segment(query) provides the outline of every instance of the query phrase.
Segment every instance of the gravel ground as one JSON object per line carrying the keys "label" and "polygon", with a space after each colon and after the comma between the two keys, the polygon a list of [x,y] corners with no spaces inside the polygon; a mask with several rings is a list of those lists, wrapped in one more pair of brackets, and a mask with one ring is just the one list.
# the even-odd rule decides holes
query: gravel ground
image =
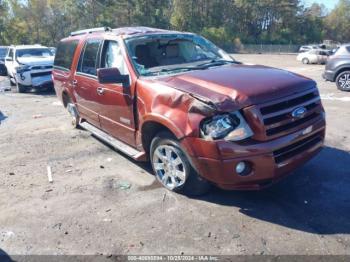
{"label": "gravel ground", "polygon": [[[211,254],[219,255],[266,254],[350,254],[350,138],[350,93],[339,92],[333,83],[324,82],[321,77],[324,66],[299,64],[292,55],[236,55],[238,60],[248,63],[262,64],[290,70],[315,79],[320,88],[328,120],[326,146],[319,155],[282,182],[267,190],[259,192],[233,192],[214,189],[207,195],[196,199],[170,193],[157,184],[147,164],[139,164],[113,150],[91,136],[87,131],[71,129],[69,117],[52,92],[40,93],[18,94],[13,91],[0,94],[0,251],[11,255],[22,254]],[[48,164],[52,169],[53,183],[48,183],[47,172]],[[9,84],[5,78],[0,78],[0,86],[5,87]]]}

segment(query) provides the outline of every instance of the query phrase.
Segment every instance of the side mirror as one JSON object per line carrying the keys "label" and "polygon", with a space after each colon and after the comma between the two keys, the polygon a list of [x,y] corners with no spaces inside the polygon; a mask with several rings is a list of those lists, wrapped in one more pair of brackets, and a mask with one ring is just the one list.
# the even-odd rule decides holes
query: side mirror
{"label": "side mirror", "polygon": [[97,75],[99,83],[104,84],[118,84],[118,83],[123,85],[123,87],[129,87],[130,83],[129,82],[129,75],[122,75],[119,70],[118,68],[99,68],[101,69],[97,69]]}
{"label": "side mirror", "polygon": [[4,60],[9,61],[13,61],[13,58],[9,57],[5,57],[7,58]]}

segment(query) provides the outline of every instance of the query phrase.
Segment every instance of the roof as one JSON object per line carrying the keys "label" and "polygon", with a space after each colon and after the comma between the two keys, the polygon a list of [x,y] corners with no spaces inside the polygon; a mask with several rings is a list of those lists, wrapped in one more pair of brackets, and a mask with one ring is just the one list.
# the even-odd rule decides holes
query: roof
{"label": "roof", "polygon": [[111,31],[117,35],[136,35],[154,33],[179,33],[179,32],[168,30],[155,28],[149,27],[145,27],[140,26],[136,27],[123,27],[115,29],[114,29]]}
{"label": "roof", "polygon": [[83,36],[81,35],[92,34],[104,34],[102,33],[112,34],[118,36],[125,36],[127,37],[144,35],[151,34],[157,34],[164,33],[168,34],[175,33],[181,33],[181,32],[156,28],[139,26],[134,26],[136,27],[124,27],[113,29],[111,29],[107,27],[93,28],[82,30],[77,31],[70,34],[70,37]]}
{"label": "roof", "polygon": [[29,49],[42,48],[47,48],[46,46],[38,45],[40,44],[37,44],[33,45],[16,45],[10,46],[16,49],[27,49],[31,48]]}

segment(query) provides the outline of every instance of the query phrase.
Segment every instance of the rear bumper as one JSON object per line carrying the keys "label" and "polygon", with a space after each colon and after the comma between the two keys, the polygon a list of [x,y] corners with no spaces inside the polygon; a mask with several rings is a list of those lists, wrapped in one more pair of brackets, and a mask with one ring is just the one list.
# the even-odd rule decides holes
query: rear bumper
{"label": "rear bumper", "polygon": [[327,70],[322,74],[323,79],[326,79],[324,80],[334,82],[335,80],[335,72]]}
{"label": "rear bumper", "polygon": [[[251,142],[247,144],[241,144],[224,141],[213,142],[204,140],[199,138],[186,138],[181,142],[187,150],[193,165],[201,175],[219,187],[224,189],[249,190],[258,190],[271,185],[287,175],[316,155],[322,148],[325,135],[325,121],[322,120],[312,125],[313,131],[305,135],[305,129],[299,131],[281,138],[266,142]],[[238,175],[235,170],[236,166],[240,161],[248,162],[252,168],[251,172],[245,176]],[[282,158],[276,154],[286,151]]]}

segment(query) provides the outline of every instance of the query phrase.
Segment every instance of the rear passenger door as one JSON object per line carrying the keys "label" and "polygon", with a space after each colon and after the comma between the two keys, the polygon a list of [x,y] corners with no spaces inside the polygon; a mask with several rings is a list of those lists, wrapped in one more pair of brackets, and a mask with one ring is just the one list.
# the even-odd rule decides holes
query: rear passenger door
{"label": "rear passenger door", "polygon": [[74,75],[72,71],[72,64],[76,49],[79,43],[79,40],[67,40],[59,43],[55,57],[54,64],[54,69],[52,73],[53,80],[56,93],[59,97],[63,97],[62,95],[63,91],[67,92],[73,101],[75,103],[74,96],[71,95],[72,90],[72,79]]}
{"label": "rear passenger door", "polygon": [[95,126],[100,127],[99,113],[101,110],[100,106],[98,102],[99,98],[98,96],[97,89],[99,85],[97,77],[97,67],[99,63],[100,51],[102,43],[102,39],[96,38],[91,38],[86,40],[84,47],[81,53],[76,71],[73,82],[73,88],[77,103],[78,110],[82,117]]}

